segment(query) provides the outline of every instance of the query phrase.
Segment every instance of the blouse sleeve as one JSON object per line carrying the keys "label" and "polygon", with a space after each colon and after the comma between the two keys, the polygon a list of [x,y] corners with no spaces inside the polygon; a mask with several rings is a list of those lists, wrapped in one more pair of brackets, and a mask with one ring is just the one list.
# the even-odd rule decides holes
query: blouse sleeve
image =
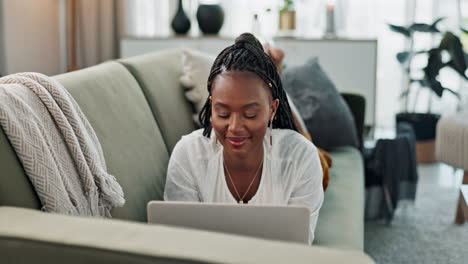
{"label": "blouse sleeve", "polygon": [[293,205],[307,207],[310,211],[310,220],[309,243],[311,245],[314,239],[314,235],[320,209],[323,203],[324,195],[322,183],[323,173],[316,147],[311,144],[311,147],[302,156],[298,163],[298,180],[297,180],[290,198],[288,204]]}
{"label": "blouse sleeve", "polygon": [[198,202],[200,201],[199,194],[194,178],[191,172],[190,166],[187,155],[187,149],[182,140],[176,144],[176,145],[171,155],[168,167],[165,187],[164,194],[164,201],[189,201]]}

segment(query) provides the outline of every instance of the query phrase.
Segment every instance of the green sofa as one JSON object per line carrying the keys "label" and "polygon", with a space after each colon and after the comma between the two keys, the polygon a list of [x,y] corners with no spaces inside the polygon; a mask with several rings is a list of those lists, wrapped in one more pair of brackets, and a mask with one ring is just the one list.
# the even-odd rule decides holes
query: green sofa
{"label": "green sofa", "polygon": [[179,82],[182,66],[180,48],[100,64],[96,66],[54,77],[71,93],[94,128],[103,148],[109,172],[114,175],[122,186],[127,200],[125,206],[112,211],[113,219],[102,219],[68,216],[41,212],[38,198],[4,132],[0,128],[0,263],[30,263],[34,262],[55,263],[311,263],[317,261],[321,263],[370,263],[374,262],[363,252],[364,200],[364,185],[362,159],[359,150],[348,146],[331,151],[335,165],[331,171],[331,180],[319,218],[314,246],[310,246],[197,230],[146,224],[146,205],[149,200],[162,200],[165,181],[166,170],[171,151],[181,136],[196,129],[191,118],[191,108],[185,97]]}

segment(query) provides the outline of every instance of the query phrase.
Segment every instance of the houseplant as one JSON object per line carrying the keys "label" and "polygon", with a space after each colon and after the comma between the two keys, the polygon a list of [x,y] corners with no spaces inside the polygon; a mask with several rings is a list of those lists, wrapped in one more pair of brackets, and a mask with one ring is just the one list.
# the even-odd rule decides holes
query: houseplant
{"label": "houseplant", "polygon": [[[417,143],[416,147],[418,162],[424,163],[435,161],[434,154],[434,143],[436,127],[440,115],[433,113],[431,107],[432,97],[435,95],[441,98],[444,92],[450,92],[459,98],[459,94],[452,89],[442,85],[439,76],[440,71],[445,67],[449,67],[459,74],[464,80],[468,79],[466,74],[467,66],[466,55],[460,40],[456,35],[449,31],[441,32],[437,26],[445,18],[438,18],[431,24],[417,23],[407,26],[403,26],[388,24],[391,30],[400,34],[409,40],[409,49],[398,53],[396,57],[399,62],[402,66],[408,77],[408,84],[406,90],[401,94],[401,98],[405,100],[403,112],[397,114],[396,119],[397,122],[406,122],[411,124],[415,131]],[[441,37],[440,43],[427,50],[414,50],[414,35],[418,32],[426,34],[431,34],[435,37]],[[425,113],[416,112],[416,106],[420,100],[420,91],[423,89],[428,89],[432,92],[429,98],[428,107]],[[423,68],[419,69],[412,67],[412,61],[415,56],[426,56],[427,62]],[[411,108],[409,99],[410,92],[416,88],[416,97]]]}
{"label": "houseplant", "polygon": [[293,0],[284,0],[281,8],[279,12],[279,29],[283,31],[295,30],[296,26],[295,24],[296,22],[296,13],[294,9],[294,4]]}

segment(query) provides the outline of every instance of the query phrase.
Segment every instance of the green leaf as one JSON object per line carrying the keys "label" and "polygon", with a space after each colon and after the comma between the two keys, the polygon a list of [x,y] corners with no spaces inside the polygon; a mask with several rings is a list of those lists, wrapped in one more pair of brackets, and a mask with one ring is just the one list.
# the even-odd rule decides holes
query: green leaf
{"label": "green leaf", "polygon": [[437,19],[432,23],[431,27],[436,30],[438,31],[436,32],[440,32],[437,28],[437,24],[442,21],[446,19],[445,17],[441,17]]}
{"label": "green leaf", "polygon": [[466,55],[463,49],[462,44],[460,40],[457,36],[450,32],[446,32],[440,44],[439,48],[447,50],[450,55],[451,59],[448,64],[448,66],[454,69],[458,73],[465,78],[468,78],[465,74],[467,67],[467,62],[465,57]]}
{"label": "green leaf", "polygon": [[442,61],[441,50],[437,48],[433,48],[429,52],[428,62],[426,66],[423,70],[425,74],[425,79],[430,82],[431,82],[436,79],[440,71],[444,66],[444,64]]}
{"label": "green leaf", "polygon": [[438,33],[441,31],[437,28],[437,24],[441,21],[445,19],[445,17],[443,17],[436,19],[432,24],[420,23],[415,23],[413,24],[408,28],[412,31],[422,32],[431,33]]}
{"label": "green leaf", "polygon": [[433,33],[440,32],[437,28],[433,28],[431,25],[423,23],[414,23],[408,28],[412,31],[422,32]]}
{"label": "green leaf", "polygon": [[429,87],[437,96],[442,97],[443,91],[449,89],[444,87],[443,87],[441,83],[437,80],[436,81],[435,79],[430,81],[430,85]]}
{"label": "green leaf", "polygon": [[459,99],[461,99],[461,98],[460,94],[448,88],[445,88],[445,90],[453,94]]}
{"label": "green leaf", "polygon": [[468,34],[468,29],[466,29],[462,27],[460,27],[460,30],[466,34]]}
{"label": "green leaf", "polygon": [[411,37],[411,31],[407,28],[403,26],[394,25],[392,24],[388,24],[391,30],[398,33],[402,34],[407,37]]}
{"label": "green leaf", "polygon": [[403,51],[405,52],[401,52],[397,53],[396,57],[398,61],[402,64],[404,64],[409,58],[411,54],[411,52]]}

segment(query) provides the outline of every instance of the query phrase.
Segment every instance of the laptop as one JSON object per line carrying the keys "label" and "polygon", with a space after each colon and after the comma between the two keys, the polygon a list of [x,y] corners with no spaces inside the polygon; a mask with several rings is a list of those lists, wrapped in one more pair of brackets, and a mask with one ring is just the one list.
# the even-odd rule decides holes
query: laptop
{"label": "laptop", "polygon": [[153,224],[158,224],[190,228],[249,236],[260,238],[278,240],[308,244],[309,242],[309,231],[310,213],[308,208],[293,206],[284,206],[237,204],[206,203],[190,202],[180,202],[150,201],[147,206],[148,223]]}

